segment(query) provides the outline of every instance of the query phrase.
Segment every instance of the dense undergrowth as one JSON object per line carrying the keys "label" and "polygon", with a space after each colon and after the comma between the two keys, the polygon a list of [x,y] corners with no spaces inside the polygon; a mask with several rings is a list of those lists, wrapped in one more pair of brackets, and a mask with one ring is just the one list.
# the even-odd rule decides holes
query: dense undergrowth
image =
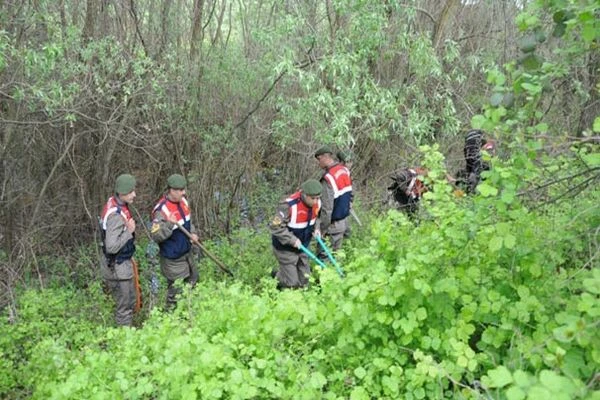
{"label": "dense undergrowth", "polygon": [[[594,399],[600,398],[598,376],[600,361],[600,271],[597,260],[600,192],[592,187],[572,199],[559,196],[568,184],[543,187],[544,197],[557,201],[528,200],[527,188],[542,177],[531,155],[514,156],[509,163],[498,161],[475,197],[455,197],[452,188],[437,178],[443,177],[441,154],[424,148],[434,190],[427,194],[417,224],[395,210],[370,217],[368,227],[358,228],[338,257],[347,273],[343,280],[331,268],[318,272],[309,290],[278,292],[268,275],[274,263],[266,230],[236,232],[231,238],[206,244],[235,270],[236,278],[227,280],[205,257],[200,263],[204,279],[192,292],[185,292],[175,313],[162,313],[164,282],[157,293],[149,284],[153,268],[140,252],[147,303],[136,328],[112,328],[111,304],[98,283],[83,287],[59,285],[41,290],[27,289],[20,294],[15,319],[0,322],[0,395],[10,398],[180,399],[205,398],[336,398],[365,399],[375,398]],[[581,168],[593,169],[598,157],[578,157]],[[567,163],[571,169],[557,172],[570,175],[577,161],[554,159],[553,164]]]}

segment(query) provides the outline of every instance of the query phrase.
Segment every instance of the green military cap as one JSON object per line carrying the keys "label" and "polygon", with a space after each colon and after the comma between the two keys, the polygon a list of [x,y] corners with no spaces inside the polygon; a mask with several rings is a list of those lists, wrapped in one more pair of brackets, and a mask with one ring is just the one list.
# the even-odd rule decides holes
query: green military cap
{"label": "green military cap", "polygon": [[115,182],[115,193],[120,194],[129,194],[135,189],[136,181],[135,177],[129,174],[122,174],[118,176]]}
{"label": "green military cap", "polygon": [[327,146],[324,146],[322,147],[316,151],[315,156],[316,157],[318,157],[324,154],[330,153],[328,154],[333,154],[333,152],[331,148]]}
{"label": "green military cap", "polygon": [[309,179],[302,184],[301,187],[302,192],[310,196],[318,196],[321,194],[321,190],[322,186],[321,186],[320,182],[314,179]]}
{"label": "green military cap", "polygon": [[186,180],[182,175],[178,174],[173,174],[168,177],[167,182],[168,188],[179,189],[183,189],[185,188],[187,184]]}

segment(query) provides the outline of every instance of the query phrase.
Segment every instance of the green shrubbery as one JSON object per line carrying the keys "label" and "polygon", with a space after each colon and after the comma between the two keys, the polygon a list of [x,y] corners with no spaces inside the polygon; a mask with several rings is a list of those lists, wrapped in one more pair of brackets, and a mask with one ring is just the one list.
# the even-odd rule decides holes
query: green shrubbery
{"label": "green shrubbery", "polygon": [[[210,250],[234,271],[235,279],[226,278],[207,257],[200,262],[202,280],[193,291],[185,291],[175,312],[163,313],[165,282],[144,253],[144,241],[137,250],[146,302],[135,328],[113,328],[111,303],[98,284],[82,285],[94,275],[85,265],[92,263],[91,251],[81,251],[75,275],[66,260],[40,260],[60,267],[56,285],[40,290],[30,289],[19,292],[16,307],[0,325],[0,397],[129,399],[242,398],[459,399],[600,399],[598,376],[600,361],[600,270],[598,266],[598,237],[600,193],[595,185],[600,162],[597,145],[577,144],[571,150],[543,151],[553,121],[546,121],[544,102],[549,83],[565,77],[569,68],[581,68],[582,61],[597,43],[596,3],[590,2],[537,1],[532,11],[524,11],[517,22],[525,35],[540,33],[544,6],[553,17],[557,38],[566,44],[554,61],[512,63],[487,75],[494,88],[490,104],[471,122],[507,140],[508,161],[494,159],[475,197],[456,197],[444,178],[443,158],[436,148],[422,148],[432,190],[424,196],[418,224],[395,210],[372,216],[361,230],[355,225],[354,236],[338,256],[347,275],[343,280],[331,268],[317,272],[309,290],[278,292],[269,274],[275,263],[266,228],[233,231],[227,238],[204,242]],[[388,125],[379,123],[383,117],[399,120],[397,111],[377,106],[391,97],[373,89],[358,70],[348,70],[340,81],[350,87],[356,80],[367,84],[346,92],[341,105],[325,92],[282,105],[283,123],[273,125],[279,134],[314,118],[313,107],[335,117],[330,127],[343,143],[351,121],[362,121],[367,131]],[[407,115],[415,137],[427,135],[416,105]],[[68,105],[75,87],[39,101],[52,106],[58,98]],[[330,60],[324,73],[343,71],[348,61],[341,56]],[[541,51],[541,39],[524,47],[529,53]],[[358,33],[374,28],[366,14]],[[49,50],[43,63],[53,63],[60,54]],[[154,274],[162,285],[157,292],[149,285]],[[312,84],[311,75],[299,75],[299,83]],[[591,131],[600,132],[600,119],[596,118]],[[455,118],[447,117],[443,121],[454,129]],[[591,135],[588,125],[576,135]],[[25,59],[28,66],[36,64],[33,56]],[[415,54],[428,60],[428,50]],[[427,121],[436,116],[427,110]],[[71,276],[76,283],[64,285]],[[356,65],[368,64],[368,57]]]}
{"label": "green shrubbery", "polygon": [[[112,329],[109,307],[96,284],[84,291],[59,288],[25,292],[21,297],[16,324],[1,324],[3,376],[1,390],[4,396],[32,394],[34,398],[401,398],[510,398],[593,398],[599,394],[595,377],[600,361],[599,308],[600,274],[597,265],[598,190],[587,190],[577,198],[575,208],[558,201],[534,210],[519,192],[535,175],[535,167],[518,169],[498,161],[476,197],[457,198],[443,181],[442,156],[434,150],[424,149],[434,190],[426,196],[417,225],[395,210],[373,220],[369,228],[360,229],[342,257],[347,277],[341,280],[332,268],[321,271],[309,290],[277,292],[268,276],[273,263],[267,232],[238,232],[229,240],[209,244],[209,248],[234,269],[236,280],[225,280],[206,259],[200,264],[205,277],[195,290],[185,293],[176,312],[167,315],[154,308],[140,329]],[[518,163],[521,156],[516,154],[509,164]]]}

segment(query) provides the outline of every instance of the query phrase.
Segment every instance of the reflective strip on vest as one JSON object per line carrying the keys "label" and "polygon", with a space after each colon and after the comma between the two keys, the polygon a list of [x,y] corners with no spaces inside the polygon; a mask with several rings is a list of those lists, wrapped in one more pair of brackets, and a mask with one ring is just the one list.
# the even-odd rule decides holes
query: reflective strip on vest
{"label": "reflective strip on vest", "polygon": [[[352,192],[352,187],[348,169],[345,167],[338,164],[331,167],[324,177],[332,187],[334,194],[334,200],[340,197],[346,193]],[[344,182],[344,177],[347,176],[347,182]],[[343,184],[344,186],[340,188]]]}
{"label": "reflective strip on vest", "polygon": [[413,169],[409,169],[409,171],[412,175],[412,177],[407,189],[407,192],[412,193],[417,179],[417,172]]}
{"label": "reflective strip on vest", "polygon": [[[302,229],[306,228],[315,224],[321,207],[321,200],[317,198],[316,204],[312,208],[312,213],[310,222],[307,220],[309,208],[303,203],[300,197],[301,195],[297,193],[286,199],[286,201],[290,207],[290,220],[287,225],[290,229]],[[306,211],[306,218],[299,218],[302,214],[298,211]],[[301,205],[302,210],[299,210],[299,205]]]}
{"label": "reflective strip on vest", "polygon": [[110,214],[118,212],[124,219],[126,221],[132,218],[127,207],[125,204],[119,205],[114,197],[110,197],[105,206],[105,212],[102,218],[102,227],[106,232],[107,226],[107,221]]}
{"label": "reflective strip on vest", "polygon": [[[173,204],[177,207],[177,203],[172,202],[168,200],[165,195],[153,209],[153,214],[160,210],[163,214],[164,213],[166,218],[170,218],[168,217],[175,212],[181,214],[178,209],[171,211],[168,207],[167,203]],[[179,215],[178,224],[184,225],[191,220],[191,214],[187,199],[184,196],[181,201],[185,207],[182,207],[184,214],[184,216]],[[178,225],[176,223],[173,227],[174,229],[178,229]]]}
{"label": "reflective strip on vest", "polygon": [[131,214],[126,204],[120,205],[114,197],[109,198],[106,204],[105,204],[102,217],[102,228],[104,232],[102,249],[107,258],[112,258],[116,263],[120,263],[131,258],[135,252],[135,246],[134,241],[135,233],[132,233],[132,238],[120,249],[118,253],[111,255],[107,254],[104,242],[107,228],[107,221],[110,214],[117,213],[127,221],[132,218]]}

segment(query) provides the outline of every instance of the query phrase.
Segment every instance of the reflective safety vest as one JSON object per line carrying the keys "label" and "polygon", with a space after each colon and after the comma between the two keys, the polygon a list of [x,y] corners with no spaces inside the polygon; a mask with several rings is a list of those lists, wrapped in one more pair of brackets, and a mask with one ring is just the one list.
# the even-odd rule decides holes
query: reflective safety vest
{"label": "reflective safety vest", "polygon": [[[165,220],[171,214],[175,215],[178,221],[183,227],[189,231],[191,230],[191,212],[186,198],[185,197],[179,202],[172,202],[164,195],[153,209],[152,215],[155,220],[158,213],[162,213]],[[159,244],[160,251],[160,255],[168,259],[176,259],[181,257],[188,253],[191,248],[191,244],[185,233],[177,226],[175,226],[171,236]]]}
{"label": "reflective safety vest", "polygon": [[[321,200],[317,198],[311,209],[301,199],[301,191],[295,193],[286,199],[289,209],[290,220],[287,224],[288,230],[292,232],[302,243],[305,247],[309,246],[316,221],[321,208]],[[272,235],[272,243],[275,248],[281,250],[287,250],[300,251],[292,246],[282,245],[276,237]]]}
{"label": "reflective safety vest", "polygon": [[116,254],[107,254],[105,243],[108,217],[113,213],[120,214],[125,221],[126,222],[133,218],[126,203],[120,204],[114,196],[111,196],[104,206],[100,219],[102,231],[102,249],[110,264],[114,262],[118,264],[124,261],[131,259],[135,251],[134,237],[128,241],[126,243]]}
{"label": "reflective safety vest", "polygon": [[411,177],[410,181],[408,182],[407,191],[410,197],[414,199],[419,200],[422,196],[428,190],[424,183],[420,179],[416,178],[420,175],[424,176],[428,173],[425,169],[419,168],[413,169],[408,169],[409,173],[410,173]]}
{"label": "reflective safety vest", "polygon": [[346,167],[340,164],[335,164],[329,168],[323,177],[333,189],[334,195],[334,204],[331,219],[332,222],[344,219],[350,214],[350,206],[352,199],[352,183],[349,171]]}

